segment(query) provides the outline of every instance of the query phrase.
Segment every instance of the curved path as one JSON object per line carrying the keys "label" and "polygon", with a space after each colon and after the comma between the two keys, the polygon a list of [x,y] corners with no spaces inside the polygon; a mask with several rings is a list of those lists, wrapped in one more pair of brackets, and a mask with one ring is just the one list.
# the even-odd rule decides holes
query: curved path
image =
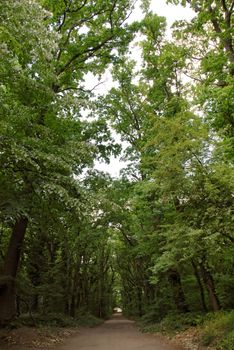
{"label": "curved path", "polygon": [[111,320],[107,321],[102,325],[95,328],[83,329],[79,331],[79,334],[68,340],[62,345],[55,347],[59,350],[103,350],[177,350],[178,348],[167,343],[160,336],[143,334],[138,331],[133,321],[126,320],[120,316],[114,316]]}

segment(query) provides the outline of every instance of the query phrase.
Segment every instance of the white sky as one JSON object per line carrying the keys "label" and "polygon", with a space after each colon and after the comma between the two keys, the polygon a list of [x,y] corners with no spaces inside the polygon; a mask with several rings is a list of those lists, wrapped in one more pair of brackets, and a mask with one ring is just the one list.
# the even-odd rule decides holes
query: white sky
{"label": "white sky", "polygon": [[[166,17],[167,23],[167,37],[170,38],[171,36],[171,30],[170,28],[176,20],[190,20],[196,15],[190,8],[177,5],[166,4],[166,0],[151,0],[150,8],[152,12],[157,14],[157,15]],[[122,162],[118,159],[111,157],[110,164],[100,163],[96,163],[95,167],[99,170],[110,173],[114,177],[118,177],[120,170],[126,166],[126,163]],[[106,72],[103,77],[104,83],[95,90],[97,94],[103,94],[108,91],[113,84],[111,77],[110,72]],[[130,18],[131,22],[132,21],[140,20],[143,16],[140,7],[140,1],[138,1],[135,9]],[[94,78],[92,74],[88,74],[86,80],[86,87],[90,89],[95,85]],[[116,134],[116,141],[119,142],[120,141],[120,137]],[[136,57],[141,54],[136,52]]]}
{"label": "white sky", "polygon": [[175,5],[168,4],[167,5],[165,0],[152,0],[151,3],[151,10],[158,15],[166,17],[169,28],[176,20],[181,20],[185,19],[187,20],[191,20],[195,15],[194,11],[188,7],[183,7],[179,5],[175,6]]}

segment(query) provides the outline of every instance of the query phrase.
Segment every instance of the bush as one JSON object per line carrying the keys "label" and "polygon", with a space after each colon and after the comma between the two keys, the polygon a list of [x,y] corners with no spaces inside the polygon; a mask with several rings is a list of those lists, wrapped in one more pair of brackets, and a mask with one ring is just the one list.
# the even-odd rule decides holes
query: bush
{"label": "bush", "polygon": [[166,331],[168,330],[173,332],[174,331],[184,330],[190,327],[197,326],[203,323],[205,318],[204,314],[200,313],[186,313],[184,314],[176,314],[169,315],[164,318],[161,323],[161,327]]}
{"label": "bush", "polygon": [[161,321],[162,320],[162,316],[155,310],[150,310],[150,311],[146,313],[146,314],[141,317],[140,322],[145,325],[153,324]]}
{"label": "bush", "polygon": [[103,320],[92,315],[88,313],[86,313],[81,315],[76,318],[77,325],[85,327],[94,327],[99,325],[103,323]]}
{"label": "bush", "polygon": [[88,313],[83,313],[79,315],[75,318],[67,316],[63,314],[57,313],[49,313],[45,314],[36,314],[32,315],[26,314],[21,315],[20,317],[10,323],[9,328],[17,328],[23,326],[33,327],[37,326],[56,327],[76,327],[80,326],[87,327],[93,327],[100,324],[104,321]]}
{"label": "bush", "polygon": [[140,328],[141,332],[146,333],[155,333],[160,332],[162,331],[160,327],[160,324],[154,324],[150,325],[140,325]]}
{"label": "bush", "polygon": [[234,311],[225,312],[220,312],[208,315],[207,320],[204,325],[204,329],[202,332],[201,341],[202,345],[208,346],[209,345],[214,345],[217,349],[222,350],[234,350]]}
{"label": "bush", "polygon": [[206,313],[208,314],[200,313],[172,314],[168,314],[161,322],[155,323],[149,323],[153,319],[151,314],[147,314],[141,318],[139,323],[141,331],[149,333],[159,332],[172,334],[178,331],[182,331],[192,326],[201,326],[200,329],[200,343],[205,346],[213,345],[217,350],[234,350],[234,310],[230,311],[225,311],[214,313]]}
{"label": "bush", "polygon": [[201,324],[204,322],[205,316],[203,313],[187,313],[185,314],[169,314],[165,317],[159,322],[155,324],[154,322],[149,322],[153,319],[147,314],[141,318],[140,323],[139,322],[141,331],[151,333],[159,331],[161,332],[172,333],[176,331],[183,330],[192,326],[196,326]]}
{"label": "bush", "polygon": [[208,334],[204,334],[202,338],[202,345],[207,346],[208,346],[214,341],[215,337],[213,334],[212,334],[206,333]]}
{"label": "bush", "polygon": [[219,349],[226,350],[233,350],[234,348],[234,331],[230,332],[227,336],[226,334],[225,339],[220,340],[217,345],[218,350]]}

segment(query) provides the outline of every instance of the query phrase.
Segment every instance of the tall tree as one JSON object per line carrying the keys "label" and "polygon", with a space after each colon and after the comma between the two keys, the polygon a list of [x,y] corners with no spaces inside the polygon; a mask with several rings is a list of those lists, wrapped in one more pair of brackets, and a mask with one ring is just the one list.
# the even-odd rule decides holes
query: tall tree
{"label": "tall tree", "polygon": [[[93,161],[94,156],[100,150],[103,154],[105,148],[99,147],[102,133],[106,128],[101,122],[91,126],[80,121],[80,109],[86,105],[85,100],[87,96],[80,83],[91,69],[94,74],[101,74],[118,53],[118,49],[122,51],[132,37],[131,31],[126,28],[125,21],[132,9],[132,2],[123,0],[104,3],[100,1],[95,3],[75,1],[64,2],[26,1],[3,1],[0,6],[2,43],[1,48],[1,117],[2,126],[1,147],[1,180],[2,216],[5,222],[12,227],[12,233],[2,270],[1,291],[0,300],[2,321],[9,319],[15,314],[14,299],[14,281],[19,263],[20,253],[26,230],[38,201],[41,203],[48,198],[57,197],[61,203],[65,204],[71,200],[75,206],[78,195],[77,185],[73,177]],[[91,142],[95,133],[98,141]],[[112,52],[115,47],[117,53]]]}

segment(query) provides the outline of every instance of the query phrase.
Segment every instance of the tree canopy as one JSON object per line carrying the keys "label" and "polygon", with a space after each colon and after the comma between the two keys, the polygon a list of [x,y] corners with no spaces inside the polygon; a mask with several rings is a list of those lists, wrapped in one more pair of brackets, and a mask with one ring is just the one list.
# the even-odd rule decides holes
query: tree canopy
{"label": "tree canopy", "polygon": [[[121,306],[127,315],[148,317],[157,322],[170,313],[206,312],[233,308],[234,267],[233,204],[234,187],[233,156],[234,96],[233,1],[168,1],[176,5],[190,6],[195,12],[192,21],[178,21],[173,24],[173,38],[168,39],[166,33],[166,20],[149,10],[149,2],[142,1],[143,20],[133,23],[129,20],[135,1],[125,0],[98,1],[76,0],[9,0],[0,3],[0,132],[0,218],[1,222],[0,249],[0,324],[4,324],[23,313],[35,314],[58,313],[75,317],[85,311],[102,318],[111,314],[114,306]],[[85,88],[87,73],[98,79],[107,71],[111,72],[114,85],[105,94],[99,95]],[[95,169],[95,161],[109,161],[111,155],[121,155],[126,165],[117,179]],[[131,53],[131,46],[137,42],[141,65]],[[115,133],[122,139],[120,143],[115,141]]]}

